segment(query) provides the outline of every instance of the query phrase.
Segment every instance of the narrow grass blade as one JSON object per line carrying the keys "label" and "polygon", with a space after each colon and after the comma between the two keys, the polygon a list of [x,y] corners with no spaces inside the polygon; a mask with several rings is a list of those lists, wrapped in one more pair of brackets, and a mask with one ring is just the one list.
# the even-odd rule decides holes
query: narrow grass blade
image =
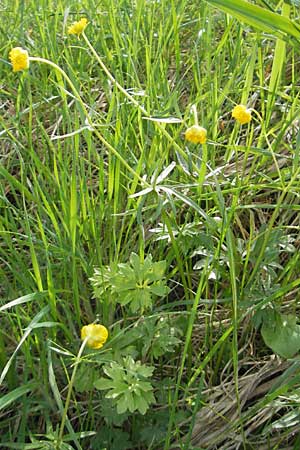
{"label": "narrow grass blade", "polygon": [[15,401],[20,397],[33,390],[37,385],[36,383],[32,382],[26,384],[19,387],[0,398],[0,410],[4,409],[5,408]]}
{"label": "narrow grass blade", "polygon": [[[286,44],[282,39],[277,39],[272,66],[271,79],[270,77],[268,98],[267,102],[269,106],[267,110],[266,125],[267,126],[270,120],[276,96],[276,92],[278,87],[279,87],[283,68],[285,60],[286,50]],[[282,10],[282,16],[289,19],[290,9],[290,5],[284,3]]]}
{"label": "narrow grass blade", "polygon": [[34,300],[38,299],[42,296],[44,296],[49,293],[46,291],[42,291],[44,292],[38,292],[30,294],[25,295],[9,302],[0,307],[0,313],[6,310],[25,303],[30,302]]}
{"label": "narrow grass blade", "polygon": [[14,358],[21,347],[36,325],[41,319],[44,315],[48,313],[50,309],[48,305],[42,309],[33,319],[27,328],[21,339],[9,360],[8,361],[3,370],[0,379],[0,385],[2,384],[5,378]]}
{"label": "narrow grass blade", "polygon": [[286,17],[283,17],[278,14],[255,5],[251,4],[244,0],[206,0],[211,4],[219,8],[225,12],[232,15],[242,21],[265,32],[274,34],[282,38],[292,37],[300,40],[300,29],[293,21]]}

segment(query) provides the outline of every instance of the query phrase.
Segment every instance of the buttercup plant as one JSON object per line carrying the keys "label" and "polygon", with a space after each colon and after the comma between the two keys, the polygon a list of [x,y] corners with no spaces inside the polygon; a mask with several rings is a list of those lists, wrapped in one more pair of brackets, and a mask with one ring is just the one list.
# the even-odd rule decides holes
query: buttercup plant
{"label": "buttercup plant", "polygon": [[153,307],[154,300],[158,297],[163,297],[169,293],[169,289],[166,283],[165,276],[166,264],[165,260],[153,262],[150,254],[143,260],[136,254],[132,252],[128,263],[119,263],[116,267],[106,267],[101,270],[95,268],[94,277],[89,280],[92,282],[95,297],[102,302],[106,295],[114,300],[109,306],[110,314],[114,310],[113,306],[115,302],[123,306],[127,305],[132,312],[138,312],[142,314]]}
{"label": "buttercup plant", "polygon": [[61,443],[63,439],[64,427],[67,419],[67,415],[72,393],[73,388],[78,367],[80,363],[83,352],[86,346],[87,346],[93,349],[98,349],[102,348],[106,341],[108,337],[108,331],[106,327],[102,325],[93,323],[82,327],[81,331],[81,335],[82,343],[79,350],[75,360],[71,378],[69,382],[66,400],[63,412],[57,441],[56,450],[61,450]]}
{"label": "buttercup plant", "polygon": [[[20,47],[14,47],[9,54],[14,72],[23,70],[29,68],[30,62],[34,62],[43,63],[50,66],[62,75],[71,89],[86,119],[86,125],[81,129],[88,129],[94,133],[109,151],[117,157],[127,169],[131,173],[144,185],[148,183],[138,174],[134,170],[112,145],[109,143],[95,127],[93,123],[86,107],[80,95],[71,80],[63,69],[55,63],[47,59],[40,57],[33,57],[29,55],[27,51]],[[84,34],[83,29],[84,29],[82,24],[77,26],[77,36],[81,33]],[[80,32],[78,35],[79,29],[80,27]]]}
{"label": "buttercup plant", "polygon": [[[27,50],[20,47],[16,47],[11,50],[9,56],[12,66],[14,72],[18,72],[29,68],[31,63],[37,63],[46,64],[58,72],[68,85],[86,119],[86,127],[95,134],[111,153],[118,157],[125,167],[142,183],[147,185],[143,178],[135,172],[129,164],[122,157],[103,137],[95,127],[89,114],[88,109],[72,81],[63,69],[58,65],[52,61],[41,57],[30,56]],[[81,359],[84,350],[86,346],[94,350],[98,350],[102,348],[106,341],[108,336],[108,331],[103,325],[95,324],[90,324],[82,327],[81,332],[82,343],[75,360],[73,369],[68,388],[66,399],[59,430],[56,449],[58,450],[62,444],[65,425],[68,419],[67,415],[71,398],[76,375]],[[125,304],[130,301],[130,307],[132,311],[143,310],[150,307],[152,303],[152,295],[159,296],[167,294],[168,289],[162,280],[165,264],[165,262],[154,263],[152,268],[150,258],[146,258],[146,263],[150,263],[148,278],[144,282],[143,286],[137,286],[139,296],[134,296],[134,290],[128,293],[128,297],[124,299]],[[143,383],[142,380],[139,384],[139,389],[136,394],[137,398],[135,406],[130,406],[129,409],[133,411],[138,410],[143,414],[147,411],[148,405],[154,401],[151,383]],[[101,67],[108,77],[133,104],[138,107],[145,116],[149,116],[146,111],[113,77],[97,54],[97,59],[100,63]],[[68,29],[68,34],[79,36],[83,36],[91,50],[91,45],[85,35],[84,30],[88,24],[87,19],[82,18],[79,22],[73,23]],[[151,375],[153,370],[152,368],[147,369],[139,363],[130,361],[128,374],[131,371],[138,373],[139,371],[145,377]],[[156,124],[157,126],[168,139],[174,143],[173,139],[160,124]],[[184,154],[183,150],[176,144],[179,150]],[[92,54],[96,55],[94,48]]]}
{"label": "buttercup plant", "polygon": [[[151,116],[145,108],[119,83],[111,73],[91,43],[83,30],[82,33],[82,37],[86,43],[91,52],[94,56],[103,71],[107,76],[110,81],[132,104],[138,108],[143,115],[145,119],[150,119],[151,121]],[[156,120],[153,122],[162,134],[172,145],[181,156],[182,158],[186,160],[187,156],[185,152],[182,148],[174,139],[160,122]],[[201,130],[201,139],[202,143],[206,142],[206,136],[204,139],[205,129]],[[199,169],[195,164],[194,168],[197,172]],[[200,176],[201,174],[201,168],[200,170]]]}
{"label": "buttercup plant", "polygon": [[[108,142],[104,138],[94,125],[81,97],[71,80],[63,69],[53,62],[45,58],[29,56],[27,51],[20,47],[17,47],[11,50],[10,57],[13,67],[13,71],[20,71],[29,68],[29,62],[37,62],[47,64],[59,72],[67,82],[76,98],[86,118],[87,128],[94,132],[107,149],[113,153],[122,163],[127,169],[131,173],[139,180],[142,185],[149,187],[149,184],[138,174],[134,170],[112,145]],[[91,52],[108,78],[129,101],[141,111],[145,119],[151,119],[151,115],[147,111],[128,91],[121,86],[111,73],[100,57],[87,37],[85,33],[85,29],[88,24],[87,18],[81,18],[80,20],[71,24],[68,28],[68,34],[73,35],[82,36]],[[153,121],[155,125],[174,147],[183,158],[187,158],[186,154],[180,145],[178,145],[162,124],[157,121]],[[193,131],[190,135],[195,136],[191,139],[197,139],[197,143],[206,143],[206,130],[201,128]],[[196,165],[194,169],[198,171],[199,169]],[[200,168],[200,175],[202,171]]]}

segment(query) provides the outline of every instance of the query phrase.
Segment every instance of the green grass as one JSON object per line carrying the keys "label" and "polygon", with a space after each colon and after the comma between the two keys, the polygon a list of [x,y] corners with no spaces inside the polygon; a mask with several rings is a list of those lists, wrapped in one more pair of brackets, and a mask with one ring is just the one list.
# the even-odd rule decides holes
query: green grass
{"label": "green grass", "polygon": [[[242,22],[216,8],[225,2],[217,1],[86,0],[81,2],[2,1],[0,113],[0,447],[16,449],[83,449],[102,450],[194,448],[225,449],[298,449],[299,399],[298,353],[287,361],[264,343],[258,326],[276,327],[275,321],[268,322],[274,311],[281,317],[299,315],[299,154],[300,150],[299,51],[297,2],[251,1],[276,14],[276,24],[268,12],[254,19],[237,16]],[[118,414],[114,402],[92,384],[106,375],[103,369],[112,361],[120,365],[127,356],[154,370],[150,380],[156,400],[144,415],[136,412]],[[119,264],[128,264],[133,251],[142,261],[152,254],[153,262],[166,261],[166,272],[160,275],[170,292],[153,296],[151,307],[135,311],[122,303],[126,292],[113,286],[114,278],[103,287],[107,266],[116,271]],[[109,328],[110,338],[101,350],[82,349],[80,356],[80,327],[97,320]],[[11,47],[24,46],[32,57],[46,58],[59,66],[68,75],[72,87],[62,73],[47,64],[32,61],[28,71],[13,73],[7,59]],[[193,104],[197,110],[199,124],[207,129],[208,141],[203,147],[183,140],[186,128],[194,124]],[[242,103],[253,109],[251,123],[241,126],[230,117],[234,105]],[[87,16],[86,39],[67,35],[68,24]],[[100,274],[98,296],[91,280],[96,267]],[[298,323],[291,332],[300,350]],[[294,23],[290,36],[284,25]],[[196,430],[205,423],[205,434]],[[243,2],[232,1],[236,8]],[[104,72],[103,63],[112,76]],[[147,380],[145,373],[138,382]]]}

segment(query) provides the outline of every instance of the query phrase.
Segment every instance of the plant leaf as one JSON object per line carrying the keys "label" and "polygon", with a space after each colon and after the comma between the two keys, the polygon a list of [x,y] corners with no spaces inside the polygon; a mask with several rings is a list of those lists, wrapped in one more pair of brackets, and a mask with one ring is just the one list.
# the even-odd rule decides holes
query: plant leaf
{"label": "plant leaf", "polygon": [[291,20],[276,13],[256,5],[251,4],[244,0],[206,0],[211,4],[217,7],[223,11],[230,14],[236,18],[244,22],[265,32],[273,34],[284,39],[288,37],[292,37],[300,40],[300,30],[296,23]]}
{"label": "plant leaf", "polygon": [[32,382],[30,382],[17,388],[7,394],[2,396],[0,400],[0,410],[8,406],[13,402],[17,400],[18,398],[31,391],[37,386],[37,384]]}
{"label": "plant leaf", "polygon": [[285,358],[292,358],[300,349],[300,326],[296,322],[296,317],[291,315],[282,315],[275,313],[273,317],[274,320],[264,318],[263,324],[261,329],[261,333],[266,345],[279,355]]}

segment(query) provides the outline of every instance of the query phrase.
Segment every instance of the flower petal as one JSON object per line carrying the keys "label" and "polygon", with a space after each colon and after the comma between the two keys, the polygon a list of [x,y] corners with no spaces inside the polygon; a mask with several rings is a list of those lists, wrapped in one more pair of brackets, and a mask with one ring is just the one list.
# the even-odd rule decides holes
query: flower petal
{"label": "flower petal", "polygon": [[83,326],[81,330],[81,339],[83,340],[87,339],[87,346],[94,349],[99,349],[103,346],[106,341],[108,337],[108,331],[106,327],[102,325],[98,324],[88,324],[90,325]]}

